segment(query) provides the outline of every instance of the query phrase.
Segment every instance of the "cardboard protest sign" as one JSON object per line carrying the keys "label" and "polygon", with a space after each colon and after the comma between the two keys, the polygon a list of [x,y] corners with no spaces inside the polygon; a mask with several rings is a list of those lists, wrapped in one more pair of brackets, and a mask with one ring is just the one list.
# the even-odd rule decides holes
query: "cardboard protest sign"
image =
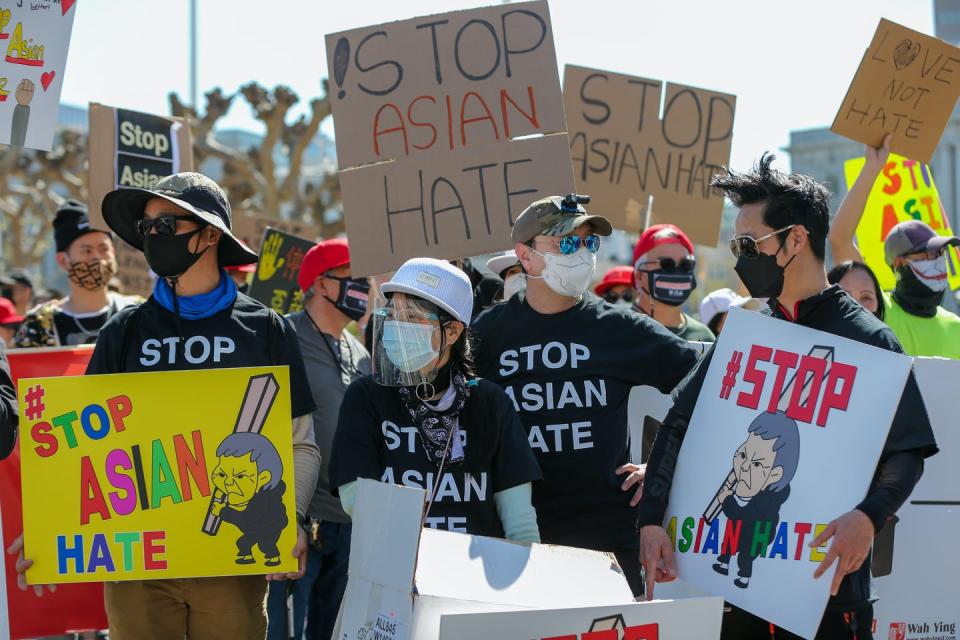
{"label": "cardboard protest sign", "polygon": [[942,552],[956,546],[956,534],[960,527],[960,470],[956,463],[960,450],[960,430],[956,429],[957,403],[957,381],[960,377],[960,361],[917,357],[914,367],[918,383],[940,450],[937,455],[925,461],[924,473],[908,500],[881,531],[874,546],[873,574],[876,580],[879,600],[875,605],[876,637],[903,640],[918,640],[931,637],[956,638],[960,624],[960,609],[957,605],[956,583],[960,570],[960,555]]}
{"label": "cardboard protest sign", "polygon": [[[89,107],[89,211],[92,226],[105,229],[101,209],[103,199],[108,192],[122,188],[150,188],[161,178],[174,173],[193,170],[192,139],[189,128],[178,118],[160,116],[91,103]],[[148,296],[152,290],[153,284],[147,263],[140,251],[117,242],[118,275],[124,286],[124,293]]]}
{"label": "cardboard protest sign", "polygon": [[511,247],[510,231],[517,215],[531,202],[547,195],[571,193],[574,183],[568,149],[552,31],[547,3],[542,0],[423,17],[328,35],[326,41],[343,206],[351,245],[351,264],[355,277],[390,272],[412,256],[454,258],[493,252]]}
{"label": "cardboard protest sign", "polygon": [[28,2],[6,3],[0,7],[0,52],[4,53],[0,61],[0,143],[46,151],[51,149],[59,117],[59,103],[74,17],[76,0],[61,0],[57,2]]}
{"label": "cardboard protest sign", "polygon": [[812,577],[827,548],[807,546],[832,520],[851,510],[865,497],[913,361],[909,357],[732,307],[711,360],[677,463],[664,526],[674,543],[680,578],[805,638],[814,638],[828,597],[833,569],[817,581]]}
{"label": "cardboard protest sign", "polygon": [[[45,592],[42,598],[38,598],[32,590],[22,591],[17,587],[16,556],[4,553],[3,566],[5,573],[2,583],[5,593],[0,600],[0,614],[5,607],[8,615],[0,615],[0,638],[4,638],[4,630],[14,639],[60,635],[77,630],[96,630],[106,628],[107,622],[103,601],[103,589],[100,583],[63,585],[54,592]],[[14,387],[24,378],[83,375],[93,351],[92,346],[16,349],[7,352]],[[20,452],[18,444],[11,455],[0,463],[0,511],[2,515],[3,549],[8,548],[23,531]]]}
{"label": "cardboard protest sign", "polygon": [[899,154],[929,163],[960,94],[960,49],[943,41],[882,18],[830,129],[837,134],[879,148],[886,134],[892,134],[891,148]]}
{"label": "cardboard protest sign", "polygon": [[[884,242],[891,229],[898,223],[912,219],[919,220],[927,224],[940,235],[955,236],[934,182],[932,171],[928,165],[891,153],[881,174],[877,178],[872,188],[862,217],[856,231],[857,245],[864,260],[872,269],[884,290],[892,290],[895,285],[895,276],[885,259]],[[957,247],[949,246],[945,252],[948,268],[948,281],[952,289],[960,289],[960,252]],[[850,189],[862,170],[866,160],[861,157],[848,160],[843,164],[847,187]]]}
{"label": "cardboard protest sign", "polygon": [[299,286],[297,278],[302,261],[306,253],[315,243],[275,229],[268,227],[264,233],[259,253],[260,257],[248,294],[255,299],[282,315],[299,311],[303,309],[303,293]]}
{"label": "cardboard protest sign", "polygon": [[723,611],[722,598],[713,597],[612,606],[545,610],[443,615],[441,622],[439,640],[528,640],[532,639],[559,640],[659,640],[690,638],[702,640],[719,638]]}
{"label": "cardboard protest sign", "polygon": [[23,380],[18,389],[21,412],[25,551],[35,562],[27,577],[34,584],[251,574],[296,571],[296,560],[290,553],[296,541],[296,525],[288,373],[287,367],[253,368],[86,376],[78,378],[39,378]]}
{"label": "cardboard protest sign", "polygon": [[[348,583],[333,638],[377,638],[393,640],[437,640],[445,618],[451,614],[536,609],[613,606],[629,607],[634,601],[624,575],[611,556],[599,552],[550,545],[526,544],[421,527],[427,495],[423,490],[360,479],[358,484],[349,562]],[[390,545],[383,544],[384,536],[389,536]]]}
{"label": "cardboard protest sign", "polygon": [[736,99],[733,95],[671,83],[582,67],[566,65],[564,75],[564,101],[577,189],[592,196],[592,206],[609,218],[614,227],[631,231],[641,230],[649,224],[672,223],[682,228],[697,245],[716,246],[722,218],[723,198],[708,186],[713,175],[729,164]]}

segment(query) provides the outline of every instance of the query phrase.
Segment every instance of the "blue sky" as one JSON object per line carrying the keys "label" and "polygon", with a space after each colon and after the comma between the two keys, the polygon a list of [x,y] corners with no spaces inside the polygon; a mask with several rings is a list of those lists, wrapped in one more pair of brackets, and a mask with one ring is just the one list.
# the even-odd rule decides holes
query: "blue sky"
{"label": "blue sky", "polygon": [[[881,16],[926,33],[933,33],[932,0],[590,0],[551,0],[550,6],[559,66],[570,63],[689,84],[738,95],[732,154],[733,167],[748,165],[766,149],[776,150],[788,144],[789,130],[829,126]],[[324,35],[345,29],[486,4],[493,2],[453,0],[376,0],[273,2],[246,0],[199,0],[199,93],[218,86],[231,93],[253,79],[268,87],[287,84],[301,96],[303,113],[310,98],[321,94],[321,79],[327,75]],[[188,0],[79,0],[61,100],[72,105],[92,102],[167,114],[167,94],[175,90],[186,101],[189,95]],[[224,125],[258,130],[250,109],[240,98],[224,121]]]}

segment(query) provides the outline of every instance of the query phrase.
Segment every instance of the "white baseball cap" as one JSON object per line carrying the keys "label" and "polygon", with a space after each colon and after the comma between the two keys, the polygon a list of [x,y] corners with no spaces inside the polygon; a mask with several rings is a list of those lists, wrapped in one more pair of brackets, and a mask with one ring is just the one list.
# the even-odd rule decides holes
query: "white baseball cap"
{"label": "white baseball cap", "polygon": [[488,260],[487,267],[491,272],[498,276],[505,270],[511,267],[520,265],[520,261],[516,254],[515,250],[511,249]]}
{"label": "white baseball cap", "polygon": [[716,315],[722,313],[728,313],[730,306],[742,306],[751,299],[739,295],[729,288],[723,288],[712,292],[703,298],[700,304],[700,319],[702,323],[709,324]]}
{"label": "white baseball cap", "polygon": [[457,320],[467,325],[471,322],[473,306],[473,292],[470,279],[463,271],[447,261],[430,258],[413,258],[404,263],[395,273],[390,281],[380,286],[381,293],[405,293],[431,302],[449,313]]}

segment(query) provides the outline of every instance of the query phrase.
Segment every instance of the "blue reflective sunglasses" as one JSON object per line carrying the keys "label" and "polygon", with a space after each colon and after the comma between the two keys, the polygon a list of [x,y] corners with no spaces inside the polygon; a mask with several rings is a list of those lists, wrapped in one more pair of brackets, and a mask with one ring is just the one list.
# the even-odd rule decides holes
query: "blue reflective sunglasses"
{"label": "blue reflective sunglasses", "polygon": [[560,253],[564,255],[569,255],[577,252],[581,246],[585,247],[590,253],[597,253],[600,246],[600,235],[592,234],[583,237],[576,235],[567,235],[559,237],[559,243]]}

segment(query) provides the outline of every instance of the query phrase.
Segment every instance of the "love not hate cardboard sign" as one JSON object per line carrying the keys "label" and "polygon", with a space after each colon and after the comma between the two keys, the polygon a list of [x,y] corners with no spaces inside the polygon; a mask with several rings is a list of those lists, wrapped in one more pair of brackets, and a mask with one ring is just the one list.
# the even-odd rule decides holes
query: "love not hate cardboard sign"
{"label": "love not hate cardboard sign", "polygon": [[892,134],[891,149],[906,157],[929,163],[960,94],[960,49],[943,41],[882,18],[831,127],[832,132],[875,147],[880,147],[886,134]]}
{"label": "love not hate cardboard sign", "polygon": [[812,576],[827,549],[808,546],[829,522],[854,508],[866,495],[912,363],[909,357],[733,307],[712,355],[697,404],[679,454],[664,525],[674,544],[680,578],[805,638],[813,638],[827,602],[833,570],[816,581]]}
{"label": "love not hate cardboard sign", "polygon": [[[864,260],[871,268],[885,291],[891,291],[896,284],[894,273],[886,261],[884,250],[884,242],[890,231],[897,223],[913,219],[923,221],[941,236],[955,236],[938,193],[931,169],[928,165],[891,153],[881,173],[876,179],[868,197],[867,203],[856,232],[857,245]],[[945,248],[948,282],[952,290],[960,289],[960,252],[954,245]],[[852,187],[863,168],[866,159],[862,157],[848,160],[843,165],[848,190]]]}
{"label": "love not hate cardboard sign", "polygon": [[716,246],[723,212],[723,198],[710,188],[711,178],[729,164],[736,99],[734,95],[594,69],[566,65],[563,84],[565,111],[577,189],[592,196],[592,206],[609,218],[615,227],[631,231],[642,230],[647,224],[672,223],[680,226],[697,245]]}
{"label": "love not hate cardboard sign", "polygon": [[297,570],[291,553],[296,541],[296,525],[288,371],[286,367],[273,367],[52,378],[24,379],[19,385],[25,552],[35,563],[26,576],[32,584],[273,573]]}
{"label": "love not hate cardboard sign", "polygon": [[326,39],[343,207],[351,245],[351,265],[355,277],[389,272],[413,256],[453,258],[492,252],[511,247],[510,232],[515,218],[530,203],[545,196],[569,193],[574,188],[548,3],[536,1],[448,13],[331,34]]}
{"label": "love not hate cardboard sign", "polygon": [[4,2],[0,7],[0,143],[46,151],[51,149],[59,114],[59,104],[63,78],[76,7],[76,0],[61,0],[57,2]]}

